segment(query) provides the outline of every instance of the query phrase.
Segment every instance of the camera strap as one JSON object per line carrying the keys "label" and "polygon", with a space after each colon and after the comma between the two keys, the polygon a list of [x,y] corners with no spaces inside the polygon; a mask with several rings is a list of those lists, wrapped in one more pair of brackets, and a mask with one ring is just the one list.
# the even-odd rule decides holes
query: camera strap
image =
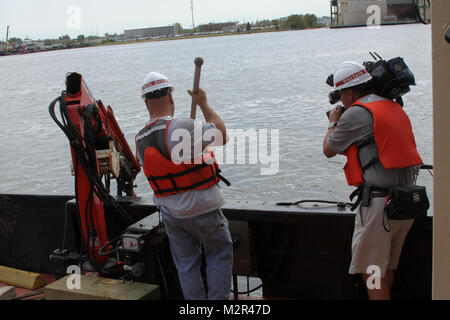
{"label": "camera strap", "polygon": [[[375,145],[375,141],[374,136],[371,136],[355,144],[358,150],[358,152],[363,148],[368,145],[374,143]],[[373,157],[368,163],[361,167],[363,171],[363,172],[377,163],[379,160],[378,156]]]}

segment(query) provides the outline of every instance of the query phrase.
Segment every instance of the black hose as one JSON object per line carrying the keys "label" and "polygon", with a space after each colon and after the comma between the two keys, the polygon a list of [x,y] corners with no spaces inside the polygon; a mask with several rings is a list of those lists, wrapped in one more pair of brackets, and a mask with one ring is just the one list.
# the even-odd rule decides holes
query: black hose
{"label": "black hose", "polygon": [[299,200],[301,201],[293,202],[280,202],[276,203],[276,205],[283,206],[290,206],[297,205],[303,203],[320,203],[335,204],[339,207],[352,206],[353,204],[354,203],[342,202],[333,201],[323,200]]}
{"label": "black hose", "polygon": [[105,252],[102,251],[108,246],[113,244],[117,242],[121,239],[121,235],[117,237],[109,241],[103,245],[99,248],[97,253],[102,256],[106,256],[111,254],[117,252],[118,249],[117,246],[113,249],[109,251]]}
{"label": "black hose", "polygon": [[75,178],[75,194],[76,210],[77,214],[75,214],[79,226],[80,238],[80,249],[79,266],[81,270],[82,264],[82,258],[83,252],[87,253],[87,246],[85,242],[85,240],[83,236],[83,231],[82,227],[81,218],[79,212],[78,188],[77,189],[78,183],[77,184],[78,174],[78,158],[75,154],[75,166],[74,170]]}
{"label": "black hose", "polygon": [[282,260],[283,260],[287,247],[288,243],[288,234],[289,236],[288,230],[289,226],[287,223],[285,226],[285,230],[284,234],[285,234],[284,242],[282,250],[280,256],[275,264],[274,268],[270,274],[266,279],[262,279],[262,283],[256,287],[252,289],[246,291],[240,292],[236,290],[230,290],[235,294],[249,294],[259,289],[270,282],[275,274],[277,272]]}
{"label": "black hose", "polygon": [[[94,234],[92,238],[89,231],[93,229],[95,233],[95,226],[93,228],[94,222],[93,223],[92,209],[93,191],[92,186],[90,186],[89,195],[87,201],[86,199],[85,212],[86,233],[87,251],[87,256],[89,261],[94,268],[96,272],[101,272],[101,265],[96,262],[95,241],[95,234]],[[90,222],[89,224],[88,213],[90,218]],[[92,260],[90,255],[92,250]]]}

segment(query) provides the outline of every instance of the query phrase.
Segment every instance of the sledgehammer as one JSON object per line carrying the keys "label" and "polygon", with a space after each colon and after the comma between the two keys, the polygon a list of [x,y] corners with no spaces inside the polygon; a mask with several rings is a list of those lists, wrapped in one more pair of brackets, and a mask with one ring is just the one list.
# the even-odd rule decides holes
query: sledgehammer
{"label": "sledgehammer", "polygon": [[[193,88],[192,93],[197,94],[200,82],[200,80],[201,68],[203,64],[203,60],[201,57],[197,57],[194,61],[195,67],[195,71]],[[191,113],[190,118],[195,120],[196,116],[196,109],[197,105],[195,103],[193,98],[192,100],[191,109]]]}

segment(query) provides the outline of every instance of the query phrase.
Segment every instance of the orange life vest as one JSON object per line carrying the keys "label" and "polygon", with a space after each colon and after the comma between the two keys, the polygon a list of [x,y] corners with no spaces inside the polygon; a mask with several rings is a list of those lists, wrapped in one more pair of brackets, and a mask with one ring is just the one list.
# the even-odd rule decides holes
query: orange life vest
{"label": "orange life vest", "polygon": [[[360,143],[351,145],[344,153],[347,158],[347,162],[344,168],[346,178],[349,185],[358,186],[364,184],[363,172],[379,160],[384,168],[388,169],[403,168],[422,164],[422,160],[416,149],[416,145],[410,121],[403,109],[399,104],[391,100],[383,100],[365,103],[358,101],[353,104],[352,107],[363,107],[371,113],[373,120],[373,137]],[[377,147],[378,157],[373,159],[366,165],[362,168],[358,153],[361,148],[374,141]]]}
{"label": "orange life vest", "polygon": [[158,119],[141,130],[136,137],[137,156],[140,163],[143,164],[145,174],[156,197],[162,197],[184,192],[191,190],[200,190],[209,188],[217,183],[222,179],[228,184],[226,180],[220,174],[220,170],[211,148],[198,159],[192,159],[192,163],[183,163],[177,164],[173,162],[167,146],[167,129],[171,120],[163,119]]}

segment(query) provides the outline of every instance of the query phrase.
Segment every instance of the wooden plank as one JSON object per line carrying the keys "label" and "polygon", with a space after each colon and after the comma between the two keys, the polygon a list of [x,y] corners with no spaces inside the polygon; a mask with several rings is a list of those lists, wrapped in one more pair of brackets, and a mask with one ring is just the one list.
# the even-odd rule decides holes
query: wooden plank
{"label": "wooden plank", "polygon": [[68,279],[74,276],[75,275],[69,275],[60,279],[45,287],[45,296],[46,300],[147,300],[160,299],[160,289],[158,285],[135,282],[122,282],[118,280],[96,277],[80,275],[79,289],[68,286],[68,280],[70,285],[75,283]]}
{"label": "wooden plank", "polygon": [[433,154],[434,168],[433,191],[433,277],[432,299],[437,300],[450,300],[450,294],[450,198],[448,192],[450,185],[450,131],[448,127],[450,116],[450,111],[448,104],[450,97],[450,92],[448,85],[450,78],[448,63],[450,56],[450,45],[445,39],[444,34],[450,24],[450,0],[433,0],[431,8],[432,24],[431,30],[432,50],[433,92]]}
{"label": "wooden plank", "polygon": [[12,286],[7,286],[3,287],[0,287],[0,300],[9,300],[13,299],[16,295],[15,288]]}
{"label": "wooden plank", "polygon": [[34,290],[44,286],[47,284],[44,278],[40,274],[21,270],[16,269],[2,266],[0,266],[0,282],[10,285],[27,289]]}

